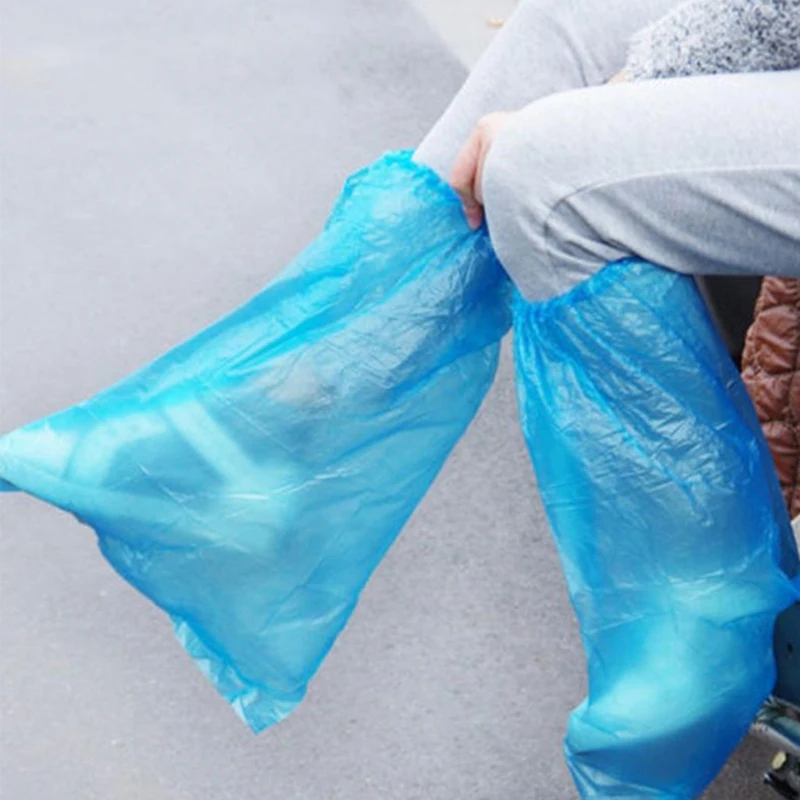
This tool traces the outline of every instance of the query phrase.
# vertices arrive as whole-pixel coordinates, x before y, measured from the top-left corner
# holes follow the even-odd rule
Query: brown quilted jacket
[[[765,278],[755,310],[755,319],[748,333],[743,358],[743,377],[754,403],[773,455],[784,495],[792,518],[800,514],[800,280]]]

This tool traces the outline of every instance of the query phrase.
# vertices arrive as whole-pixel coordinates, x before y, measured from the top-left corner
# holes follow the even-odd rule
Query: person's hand
[[[497,135],[511,120],[513,113],[507,112],[498,112],[482,117],[457,155],[451,172],[450,183],[461,199],[469,226],[474,230],[479,228],[483,220],[483,199],[481,185],[485,160]]]

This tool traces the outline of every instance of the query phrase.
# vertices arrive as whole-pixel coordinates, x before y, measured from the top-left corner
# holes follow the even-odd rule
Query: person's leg
[[[515,12],[487,50],[449,107],[417,149],[415,159],[433,168],[443,177],[447,179],[456,154],[480,117],[491,112],[517,110],[537,99],[559,92],[603,83],[623,67],[629,38],[640,29],[666,13],[678,0],[532,0],[522,0]]]
[[[663,80],[582,89],[542,99],[525,108],[498,137],[486,161],[483,185],[489,231],[499,258],[524,296],[539,301],[565,291],[604,265],[627,256],[635,256],[687,274],[770,274],[800,277],[800,122],[795,109],[800,90],[800,71]]]

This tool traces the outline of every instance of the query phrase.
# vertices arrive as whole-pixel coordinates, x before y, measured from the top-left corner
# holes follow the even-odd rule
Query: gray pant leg
[[[688,274],[768,274],[800,277],[800,115],[796,112],[800,91],[800,70],[780,72],[695,77],[587,88],[551,96],[528,105],[497,138],[486,160],[483,187],[489,231],[499,258],[523,295],[538,301],[562,293],[609,262],[633,255]]]
[[[677,5],[679,0],[523,0],[515,12],[487,50],[448,109],[419,146],[415,159],[432,167],[444,178],[448,177],[456,154],[480,117],[493,111],[518,110],[535,100],[555,93],[603,83],[624,66],[628,40],[633,34]]]

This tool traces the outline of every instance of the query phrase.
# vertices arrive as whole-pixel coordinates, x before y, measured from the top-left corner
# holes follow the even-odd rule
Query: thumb
[[[452,168],[450,179],[451,184],[461,200],[470,227],[474,229],[479,227],[483,218],[483,212],[480,204],[475,194],[475,184],[480,158],[483,148],[483,138],[482,131],[476,128],[471,134],[457,155]]]

